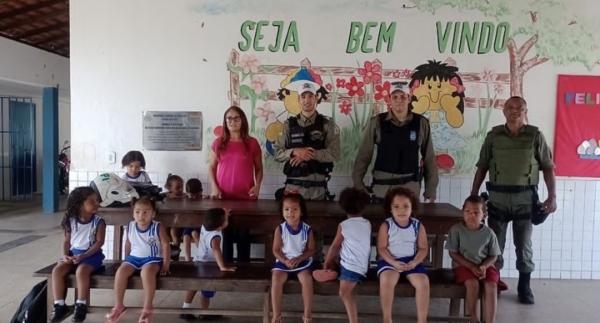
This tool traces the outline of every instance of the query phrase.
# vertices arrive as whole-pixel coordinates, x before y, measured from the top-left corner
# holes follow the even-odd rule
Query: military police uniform
[[[526,125],[521,128],[517,136],[511,136],[506,125],[500,125],[493,128],[487,135],[481,150],[477,167],[489,170],[489,182],[485,183],[489,193],[488,210],[488,223],[497,235],[501,250],[504,251],[508,222],[512,221],[513,235],[517,260],[516,267],[520,273],[531,273],[534,269],[532,245],[531,239],[532,229],[531,215],[537,211],[538,200],[537,187],[539,181],[539,171],[550,169],[554,167],[550,150],[542,134],[537,127]],[[503,267],[503,257],[499,255],[496,266],[499,270]]]
[[[421,180],[424,176],[425,182],[424,198],[435,199],[438,182],[438,174],[430,131],[429,121],[423,116],[409,112],[405,121],[400,121],[389,111],[372,117],[364,133],[363,139],[356,158],[352,174],[354,186],[366,190],[363,179],[371,162],[375,146],[377,146],[377,154],[372,174],[373,180],[371,188],[376,198],[384,198],[388,190],[394,187],[403,186],[414,192],[416,197],[420,197]]]
[[[273,146],[276,152],[275,159],[280,162],[285,162],[283,173],[287,175],[285,190],[296,191],[308,200],[325,200],[327,193],[327,183],[335,161],[339,159],[340,153],[340,132],[336,124],[329,118],[317,113],[308,118],[301,114],[289,118],[285,121],[282,133]],[[307,148],[312,147],[315,151],[313,160],[301,162],[298,166],[292,166],[290,162],[294,148]]]

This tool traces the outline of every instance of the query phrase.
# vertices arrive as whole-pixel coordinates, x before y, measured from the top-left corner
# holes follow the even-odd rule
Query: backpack
[[[47,322],[47,281],[45,280],[35,285],[34,286],[21,302],[19,307],[9,323],[43,323]]]

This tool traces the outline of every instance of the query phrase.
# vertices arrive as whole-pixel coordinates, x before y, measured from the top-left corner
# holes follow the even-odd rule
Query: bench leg
[[[264,293],[263,304],[263,323],[269,323],[270,321],[270,290],[268,290]]]
[[[449,312],[449,316],[457,317],[460,315],[460,311],[461,299],[459,298],[452,298],[451,300],[450,298]],[[452,321],[449,321],[449,323],[452,323]]]
[[[47,318],[50,319],[53,308],[54,303],[53,294],[52,280],[52,276],[50,275],[47,279],[47,291],[46,289],[47,295]]]

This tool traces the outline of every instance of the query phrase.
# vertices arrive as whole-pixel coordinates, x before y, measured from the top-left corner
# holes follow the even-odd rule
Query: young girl
[[[339,254],[341,259],[340,264],[340,289],[339,293],[347,312],[348,318],[350,323],[354,323],[358,322],[358,316],[356,304],[353,294],[353,290],[357,283],[364,279],[369,268],[371,233],[371,223],[361,215],[369,202],[369,195],[364,191],[353,188],[346,188],[341,192],[339,204],[349,217],[339,225],[334,239],[325,259],[324,268],[330,270],[334,269],[334,260]]]
[[[149,322],[152,316],[152,304],[156,287],[156,277],[159,272],[162,276],[168,274],[170,265],[168,237],[165,228],[158,222],[153,220],[156,214],[156,206],[154,201],[147,197],[142,197],[141,199],[132,201],[134,221],[128,223],[125,247],[126,258],[116,272],[114,288],[115,292],[115,305],[106,317],[108,323],[117,322],[125,310],[123,301],[128,279],[136,270],[141,270],[140,274],[144,291],[143,309],[138,322]]]
[[[201,262],[216,262],[221,271],[235,271],[237,268],[227,266],[224,260],[221,247],[222,237],[222,232],[228,225],[228,218],[229,214],[222,208],[212,208],[207,211],[203,219],[203,224],[201,228],[200,239],[195,260]],[[209,307],[211,298],[215,295],[215,291],[207,291],[203,290],[201,293],[201,308],[206,309]],[[187,291],[185,297],[183,308],[191,308],[191,304],[197,291]],[[180,315],[180,318],[187,320],[196,320],[192,314],[185,313]],[[217,318],[215,315],[204,315],[199,318],[209,320]]]
[[[197,244],[199,240],[199,228],[184,228],[182,231],[183,242],[184,248],[184,255],[185,261],[191,261],[191,246],[192,242]],[[197,201],[202,200],[203,196],[202,195],[203,190],[201,181],[196,178],[191,178],[186,182],[185,187],[186,185],[187,198],[192,201]]]
[[[122,178],[127,181],[137,183],[152,184],[149,176],[144,170],[146,166],[145,159],[143,155],[140,151],[129,151],[123,156],[122,161],[122,167],[126,168],[126,172]]]
[[[421,323],[426,322],[429,305],[429,280],[422,262],[427,256],[429,248],[425,229],[418,219],[411,217],[412,213],[417,207],[417,199],[411,190],[401,187],[389,190],[384,201],[384,207],[387,214],[392,214],[380,226],[377,239],[377,248],[379,256],[377,272],[380,280],[380,299],[383,317],[383,322],[392,322],[392,309],[395,287],[401,275],[406,277],[416,291],[415,295],[417,311],[417,321]]]
[[[180,176],[173,174],[169,174],[167,177],[164,188],[168,191],[165,195],[167,199],[174,200],[181,200],[185,198],[185,195],[183,189],[184,185],[184,181]],[[181,228],[171,227],[168,229],[170,236],[170,250],[171,248],[170,256],[173,261],[178,261],[180,254],[180,240]]]
[[[272,322],[275,323],[281,322],[281,307],[283,290],[283,286],[289,275],[297,276],[302,286],[302,294],[304,305],[304,314],[303,319],[304,323],[311,322],[312,311],[313,283],[311,272],[311,268],[315,251],[315,241],[313,233],[309,225],[305,223],[307,216],[306,204],[304,199],[300,194],[292,193],[284,196],[280,203],[280,212],[285,221],[278,226],[275,230],[273,244],[273,253],[276,259],[275,263],[272,270],[272,297],[273,317]]]
[[[69,309],[65,303],[66,292],[65,277],[75,269],[77,284],[77,297],[73,322],[84,322],[87,312],[87,302],[89,295],[89,283],[91,274],[101,266],[104,256],[101,250],[104,241],[106,225],[104,221],[95,214],[99,208],[98,196],[91,187],[77,187],[69,195],[65,215],[61,223],[64,230],[63,255],[54,268],[52,274],[53,284],[54,310],[49,322],[60,322],[70,313]]]
[[[499,273],[494,264],[501,253],[497,238],[493,231],[483,223],[485,212],[485,201],[480,197],[475,195],[467,198],[463,205],[463,222],[453,225],[449,230],[446,246],[453,261],[453,269],[456,282],[465,285],[467,291],[465,300],[467,313],[464,315],[470,315],[471,322],[479,322],[477,315],[477,301],[479,293],[480,284],[483,285],[485,297],[484,316],[486,323],[495,323],[497,300],[497,286],[499,279]]]

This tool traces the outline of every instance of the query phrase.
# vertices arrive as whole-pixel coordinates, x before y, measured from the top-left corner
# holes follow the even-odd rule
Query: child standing
[[[123,156],[122,161],[122,167],[126,168],[126,172],[122,178],[127,181],[135,183],[152,184],[149,176],[144,170],[146,166],[145,159],[143,155],[140,151],[129,151]]]
[[[273,244],[273,253],[276,259],[272,272],[272,286],[271,290],[272,296],[273,317],[272,322],[277,323],[281,322],[281,309],[283,286],[290,275],[296,275],[302,286],[302,294],[304,306],[303,323],[311,322],[312,312],[313,284],[311,269],[313,261],[312,257],[315,252],[315,238],[309,225],[305,223],[307,216],[306,202],[301,194],[293,193],[284,196],[280,203],[280,212],[285,221],[278,226],[275,230]]]
[[[89,283],[91,274],[96,270],[101,267],[104,256],[101,249],[105,239],[105,222],[96,213],[99,207],[98,196],[91,187],[77,187],[69,195],[65,215],[61,222],[61,226],[64,230],[63,255],[54,268],[52,272],[54,304],[54,309],[49,322],[60,322],[71,312],[65,303],[66,292],[65,277],[75,269],[77,285],[77,299],[75,305],[75,311],[72,322],[81,322],[85,320],[87,312],[87,301],[89,297]]]
[[[380,227],[377,239],[377,248],[379,256],[377,271],[380,281],[380,299],[383,317],[383,322],[392,322],[392,309],[395,287],[400,277],[404,275],[415,289],[415,295],[417,311],[417,319],[419,323],[427,322],[427,317],[429,305],[429,280],[422,262],[427,255],[429,250],[426,231],[420,221],[410,216],[417,207],[418,201],[412,191],[401,187],[389,190],[384,201],[384,207],[387,214],[391,214]]]
[[[184,183],[183,179],[179,176],[174,174],[168,174],[166,181],[164,186],[167,191],[165,195],[166,199],[171,200],[181,200],[185,198],[184,189]],[[180,247],[181,239],[180,241],[181,228],[171,227],[168,229],[170,236],[170,256],[172,261],[178,261],[181,251]]]
[[[467,312],[466,316],[470,314],[471,322],[479,322],[477,315],[477,306],[480,284],[483,284],[485,296],[484,317],[486,323],[495,323],[497,300],[497,286],[499,279],[499,272],[494,266],[497,256],[501,254],[497,238],[493,231],[483,223],[485,211],[485,201],[480,196],[469,196],[463,204],[463,222],[453,225],[449,232],[446,246],[453,261],[453,269],[456,282],[465,285],[467,291],[465,300]]]
[[[350,323],[354,323],[358,322],[358,316],[357,309],[353,293],[354,288],[358,282],[365,278],[369,267],[371,234],[371,223],[361,215],[369,202],[369,195],[364,191],[353,188],[346,188],[341,192],[339,204],[349,217],[339,225],[333,242],[327,254],[324,265],[324,269],[334,269],[334,260],[339,254],[341,259],[340,264],[340,288],[339,293],[347,312],[348,318]]]
[[[140,269],[144,295],[143,308],[138,322],[150,322],[152,315],[152,305],[156,287],[156,280],[157,274],[164,275],[168,274],[170,265],[168,240],[166,229],[158,222],[153,220],[156,214],[156,208],[155,201],[147,197],[132,201],[134,221],[128,223],[125,247],[126,258],[116,272],[114,288],[115,292],[115,305],[106,317],[108,323],[117,322],[125,310],[123,301],[128,279],[136,271]]]
[[[185,228],[182,230],[182,234],[184,249],[184,255],[185,261],[191,261],[191,246],[192,242],[198,245],[199,233],[199,228]],[[191,178],[186,182],[186,186],[187,198],[191,201],[198,201],[203,199],[202,194],[203,190],[202,188],[202,184],[199,179],[195,178]]]
[[[229,214],[222,208],[213,208],[208,210],[204,216],[200,234],[200,239],[197,250],[195,261],[204,262],[216,262],[221,271],[235,271],[235,267],[226,266],[223,258],[221,245],[222,241],[222,231],[227,227]],[[201,293],[201,309],[207,309],[210,304],[210,298],[214,297],[215,291],[202,291]],[[191,304],[197,291],[187,291],[185,297],[183,308],[191,308]],[[180,318],[187,320],[195,320],[194,315],[185,313],[180,315]],[[199,318],[212,319],[216,316],[206,315]]]

